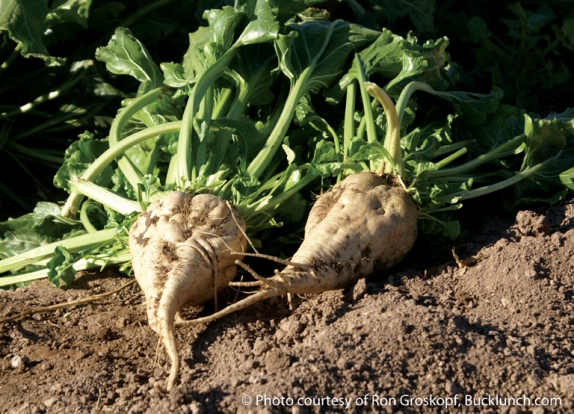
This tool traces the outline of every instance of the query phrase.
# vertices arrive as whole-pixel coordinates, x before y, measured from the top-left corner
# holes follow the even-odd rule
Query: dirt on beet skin
[[[421,412],[447,412],[514,413],[574,413],[574,323],[573,300],[574,272],[574,199],[553,207],[520,212],[514,216],[477,216],[463,224],[469,233],[454,245],[456,258],[449,249],[418,245],[392,273],[378,273],[347,290],[292,298],[293,311],[286,298],[272,299],[211,323],[177,329],[177,344],[183,361],[177,386],[168,393],[163,390],[170,363],[154,332],[147,326],[144,298],[137,284],[94,304],[41,313],[0,325],[0,412],[17,413],[210,413]],[[127,281],[127,277],[110,270],[103,273],[83,273],[70,288],[61,291],[43,280],[21,290],[0,292],[0,318],[12,317],[24,309],[60,303],[113,290]],[[213,312],[213,305],[186,311],[185,317],[203,316]],[[220,303],[236,299],[236,292],[231,290],[220,296]]]

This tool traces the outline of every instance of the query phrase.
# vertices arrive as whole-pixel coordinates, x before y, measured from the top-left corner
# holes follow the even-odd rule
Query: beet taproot
[[[179,368],[179,362],[174,333],[174,319],[177,313],[184,305],[193,306],[201,305],[210,300],[235,277],[237,255],[231,252],[243,252],[246,246],[245,221],[231,205],[220,198],[209,194],[188,194],[181,192],[173,192],[159,201],[153,203],[138,218],[130,230],[129,241],[133,267],[137,281],[145,295],[149,325],[160,337],[171,360],[171,368],[167,388],[171,388],[175,382]]]

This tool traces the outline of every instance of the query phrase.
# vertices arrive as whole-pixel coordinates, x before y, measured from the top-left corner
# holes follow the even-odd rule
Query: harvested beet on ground
[[[151,204],[145,212],[141,214],[130,230],[129,243],[135,277],[146,298],[146,304],[149,324],[159,336],[172,362],[171,372],[166,388],[170,390],[176,379],[179,368],[179,360],[174,334],[174,318],[184,305],[199,306],[217,297],[217,293],[229,284],[236,274],[235,260],[242,258],[233,252],[244,252],[247,244],[245,233],[245,221],[230,204],[218,197],[208,194],[193,195],[180,192],[172,192],[161,200]]]
[[[295,398],[313,405],[313,397],[347,398],[352,400],[351,409],[329,407],[325,398],[322,406],[304,406],[299,412],[339,411],[352,412],[445,412],[442,407],[401,406],[400,398],[458,397],[461,412],[571,412],[574,393],[574,342],[572,337],[574,268],[574,201],[544,210],[520,213],[517,222],[482,215],[474,218],[481,223],[456,251],[461,260],[476,257],[476,264],[460,269],[453,258],[431,259],[412,254],[390,275],[376,274],[347,291],[336,291],[294,299],[295,311],[289,311],[284,297],[265,302],[209,324],[176,329],[176,339],[182,360],[181,381],[169,394],[159,394],[153,383],[167,379],[170,362],[163,350],[155,366],[157,337],[147,325],[144,296],[136,285],[100,304],[40,315],[3,325],[0,335],[2,357],[0,403],[1,412],[84,412],[93,410],[136,413],[235,412],[295,412],[292,407],[254,406],[257,396]],[[111,272],[100,275],[83,275],[74,286],[64,291],[49,287],[45,280],[24,290],[0,293],[0,307],[3,317],[13,315],[24,308],[49,304],[110,290],[124,282],[124,278]],[[485,405],[509,397],[560,398],[562,406],[463,406],[468,395]],[[209,306],[186,317],[205,316],[214,310]],[[356,406],[356,399],[368,395],[368,409]],[[397,406],[375,406],[375,395],[381,404],[397,398]],[[252,397],[251,406],[243,405],[242,396]],[[226,295],[233,301],[236,292]]]

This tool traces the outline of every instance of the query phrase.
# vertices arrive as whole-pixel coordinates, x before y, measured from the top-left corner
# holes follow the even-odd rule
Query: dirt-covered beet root
[[[245,221],[231,205],[220,198],[209,194],[200,194],[194,195],[181,192],[173,192],[161,200],[153,203],[139,217],[130,230],[129,243],[135,276],[142,290],[145,294],[149,325],[161,338],[171,359],[172,365],[167,389],[173,387],[179,367],[179,363],[174,334],[174,319],[177,312],[186,304],[191,306],[200,305],[210,300],[233,279],[236,273],[236,262],[239,256],[230,252],[244,252],[246,245],[246,240],[238,225],[245,231]]]
[[[400,262],[412,248],[417,236],[417,207],[402,187],[393,184],[383,177],[370,173],[360,173],[349,176],[319,198],[311,210],[305,229],[305,239],[291,260],[292,262],[309,266],[317,276],[314,282],[306,281],[309,277],[303,269],[295,266],[289,266],[282,271],[280,278],[286,281],[290,293],[312,293],[343,288],[352,285],[359,279],[372,273],[375,265],[388,269]]]

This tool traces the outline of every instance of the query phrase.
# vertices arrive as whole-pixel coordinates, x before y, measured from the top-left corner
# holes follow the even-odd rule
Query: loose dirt
[[[477,215],[463,223],[469,233],[455,245],[456,259],[448,249],[420,245],[390,274],[376,274],[348,290],[293,298],[291,311],[286,298],[274,299],[209,324],[177,329],[177,341],[183,363],[177,387],[167,394],[163,389],[170,362],[147,323],[143,296],[136,284],[98,303],[38,314],[0,326],[0,412],[19,413],[169,413],[259,412],[276,413],[353,412],[446,412],[445,404],[456,404],[448,412],[515,413],[574,412],[574,300],[574,200],[551,208],[520,212],[514,217]],[[0,318],[10,317],[27,308],[50,305],[112,290],[126,282],[127,278],[111,270],[102,274],[84,273],[68,290],[58,290],[44,280],[21,290],[0,292]],[[187,311],[186,317],[207,315],[215,310],[212,305]],[[235,300],[235,292],[230,290],[219,302]]]

